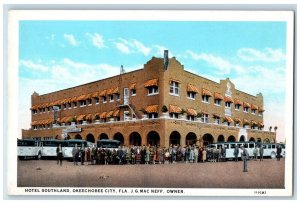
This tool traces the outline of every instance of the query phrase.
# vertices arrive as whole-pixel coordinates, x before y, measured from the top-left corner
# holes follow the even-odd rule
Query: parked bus
[[[61,140],[52,139],[50,140],[45,140],[41,141],[42,147],[42,157],[56,157],[57,155],[56,150],[60,143],[61,144],[64,142]]]
[[[92,143],[88,141],[77,139],[72,139],[70,140],[64,140],[63,143],[62,148],[63,146],[63,157],[69,159],[71,159],[73,157],[72,152],[73,148],[77,145],[77,146],[79,149],[83,147],[83,148],[92,147],[93,143]]]
[[[97,148],[101,148],[99,147],[106,149],[113,149],[117,150],[120,145],[120,141],[116,140],[104,139],[100,140],[98,140],[97,143]]]
[[[22,160],[26,158],[32,158],[41,159],[42,151],[42,149],[40,141],[31,139],[18,139],[17,142],[17,154],[19,159]]]
[[[233,159],[234,157],[234,151],[236,144],[239,148],[239,152],[238,157],[241,158],[241,155],[242,151],[241,146],[242,146],[247,149],[250,158],[254,156],[253,151],[256,146],[258,146],[262,145],[264,149],[264,153],[263,156],[265,157],[269,157],[273,159],[277,158],[276,157],[277,145],[281,145],[282,149],[281,156],[284,157],[285,157],[285,147],[283,144],[271,143],[267,143],[247,142],[219,142],[217,143],[213,143],[207,146],[208,150],[215,148],[217,149],[224,148],[225,148],[226,152],[225,158],[228,159]],[[259,152],[258,155],[259,157]]]

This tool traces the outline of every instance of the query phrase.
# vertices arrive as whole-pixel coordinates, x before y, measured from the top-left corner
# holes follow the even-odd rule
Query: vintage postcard
[[[293,77],[294,13],[289,11],[228,11],[100,10],[86,11],[16,10],[9,11],[8,111],[8,134],[6,139],[8,147],[8,195],[61,195],[128,196],[292,196],[293,166]]]

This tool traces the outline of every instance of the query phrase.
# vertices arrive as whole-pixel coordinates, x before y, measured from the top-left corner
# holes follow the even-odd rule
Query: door
[[[124,88],[124,105],[128,105],[129,103],[129,89],[128,88]]]

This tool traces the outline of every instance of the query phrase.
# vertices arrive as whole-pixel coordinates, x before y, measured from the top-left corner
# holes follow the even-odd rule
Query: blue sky
[[[260,92],[264,95],[266,113],[264,118],[266,126],[278,126],[278,133],[284,130],[284,124],[282,124],[284,99],[286,63],[285,59],[286,47],[286,22],[190,22],[184,21],[180,22],[168,21],[20,21],[19,32],[19,84],[21,101],[20,106],[21,121],[19,123],[22,128],[29,128],[30,120],[30,95],[35,91],[42,94],[85,83],[118,74],[120,65],[124,65],[126,71],[134,70],[142,67],[152,56],[161,57],[164,49],[168,49],[171,55],[176,57],[184,66],[186,70],[196,73],[215,81],[229,77],[238,89],[254,95]]]

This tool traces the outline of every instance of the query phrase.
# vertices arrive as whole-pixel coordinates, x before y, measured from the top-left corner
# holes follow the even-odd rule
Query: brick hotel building
[[[61,139],[84,139],[92,142],[106,138],[119,140],[123,145],[153,145],[168,146],[172,144],[196,144],[200,146],[219,141],[254,141],[271,142],[275,141],[275,132],[263,131],[263,97],[261,93],[254,96],[236,89],[234,84],[228,78],[217,83],[184,70],[184,66],[174,57],[169,59],[166,50],[164,58],[153,58],[145,64],[142,69],[126,73],[122,72],[116,76],[43,95],[34,92],[31,97],[31,129],[22,131],[22,138],[48,139],[52,138]]]

